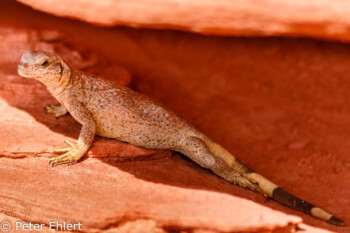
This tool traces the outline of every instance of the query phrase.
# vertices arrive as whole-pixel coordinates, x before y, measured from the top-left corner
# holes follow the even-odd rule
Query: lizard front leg
[[[83,125],[80,133],[78,141],[76,144],[71,142],[67,140],[65,142],[71,147],[67,148],[59,149],[55,150],[55,152],[67,152],[63,154],[63,155],[51,158],[49,162],[52,166],[60,164],[68,163],[68,164],[77,162],[89,149],[93,141],[95,134],[95,123],[91,115],[85,107],[79,102],[75,100],[72,100],[66,105],[71,115],[79,122]]]
[[[55,114],[56,118],[66,115],[68,112],[64,106],[60,105],[60,106],[53,105],[49,105],[45,107],[47,112],[50,113]]]

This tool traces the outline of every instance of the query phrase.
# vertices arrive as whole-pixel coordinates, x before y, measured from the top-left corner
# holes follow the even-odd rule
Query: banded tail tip
[[[343,221],[340,219],[336,217],[317,207],[313,207],[310,212],[311,214],[311,216],[318,218],[327,222],[334,225],[341,226],[345,225]]]
[[[310,215],[314,217],[325,221],[331,224],[339,226],[344,226],[345,224],[342,220],[313,205],[287,192],[279,187],[277,187],[273,189],[272,194],[270,197],[280,203],[292,209],[303,212]],[[274,186],[270,186],[265,185],[265,186],[270,188]]]
[[[332,217],[328,220],[327,221],[328,223],[339,226],[343,226],[345,225],[344,221],[334,216],[330,216]]]

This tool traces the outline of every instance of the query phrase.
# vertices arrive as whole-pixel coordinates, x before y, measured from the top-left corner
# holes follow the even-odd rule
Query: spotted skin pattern
[[[49,53],[29,50],[24,53],[18,66],[18,73],[23,77],[36,79],[45,84],[53,96],[60,102],[61,106],[48,106],[47,111],[58,117],[62,116],[69,112],[82,126],[77,144],[66,140],[70,148],[56,149],[55,152],[65,154],[49,159],[52,165],[77,162],[89,149],[94,139],[95,134],[108,138],[114,139],[149,149],[167,149],[179,152],[187,156],[202,167],[209,169],[219,176],[230,182],[257,192],[293,209],[306,213],[335,225],[344,225],[343,221],[321,209],[290,194],[243,164],[230,153],[222,147],[196,129],[182,118],[169,109],[146,96],[128,88],[103,79],[71,68],[57,55]]]

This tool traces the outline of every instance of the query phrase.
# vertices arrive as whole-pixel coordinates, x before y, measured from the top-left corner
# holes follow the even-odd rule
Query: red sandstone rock
[[[226,185],[221,180],[207,172],[200,169],[194,169],[192,164],[177,156],[172,158],[152,161],[139,161],[119,163],[102,161],[92,158],[86,160],[73,166],[59,166],[52,168],[47,164],[47,159],[39,157],[18,159],[4,158],[0,160],[1,171],[0,176],[1,195],[0,202],[0,211],[12,216],[36,222],[48,224],[52,219],[74,223],[81,221],[84,231],[100,230],[123,223],[140,219],[152,219],[159,227],[184,229],[201,228],[227,232],[248,231],[255,231],[261,229],[270,229],[287,227],[288,224],[295,224],[300,222],[300,218],[284,214],[259,205],[251,201],[215,191],[215,186]],[[12,185],[15,178],[16,186]],[[201,185],[200,189],[193,188]],[[171,184],[175,181],[178,185]]]
[[[239,1],[223,0],[219,1],[205,0],[200,1],[194,0],[168,0],[164,1],[154,0],[139,0],[135,1],[123,0],[102,0],[98,1],[78,0],[73,1],[67,0],[16,0],[36,9],[59,16],[77,19],[100,25],[108,26],[123,25],[137,27],[185,30],[205,34],[233,36],[274,36],[278,35],[297,36],[303,36],[345,41],[350,42],[350,1],[310,0],[306,2],[302,0],[290,1],[281,1],[261,0]]]
[[[148,232],[157,233],[166,233],[166,231],[159,227],[157,227],[155,222],[151,220],[137,220],[133,221],[127,221],[124,223],[123,223],[118,227],[113,227],[103,232],[106,233],[116,233],[114,232],[123,233],[127,233],[131,232],[138,233]]]

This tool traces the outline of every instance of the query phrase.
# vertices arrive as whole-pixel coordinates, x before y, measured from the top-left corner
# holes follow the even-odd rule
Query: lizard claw
[[[69,165],[77,162],[82,156],[85,152],[83,152],[80,150],[78,145],[71,142],[67,140],[65,140],[66,143],[72,147],[68,148],[58,149],[54,150],[55,153],[60,152],[67,152],[62,155],[55,157],[50,158],[49,164],[53,167],[53,166],[67,163]]]

